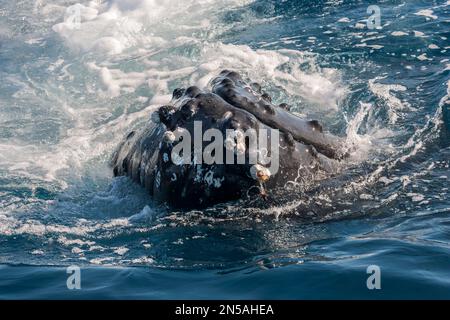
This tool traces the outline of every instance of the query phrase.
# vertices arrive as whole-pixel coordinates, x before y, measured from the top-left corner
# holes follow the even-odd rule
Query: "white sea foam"
[[[396,36],[405,36],[409,34],[407,32],[399,31],[395,31],[391,33],[391,35]]]
[[[413,33],[414,31],[414,36],[417,37],[425,37],[423,38],[427,37],[424,32],[414,30]]]
[[[114,250],[114,254],[115,253],[118,255],[122,256],[126,254],[129,250],[129,249],[123,246],[124,247],[119,247]]]
[[[214,9],[244,5],[251,1],[239,0],[186,0],[181,3],[177,0],[111,0],[101,3],[93,1],[83,4],[77,4],[68,8],[68,12],[79,11],[80,20],[74,20],[72,15],[66,15],[63,22],[54,25],[53,30],[59,34],[73,50],[86,51],[92,50],[102,53],[114,55],[119,54],[130,48],[150,48],[155,49],[172,45],[170,41],[182,35],[192,36],[192,32],[207,28],[213,24],[208,19],[208,13]]]
[[[388,128],[384,128],[377,123],[372,123],[370,127],[367,128],[365,133],[361,133],[360,130],[370,117],[374,107],[372,104],[360,102],[360,107],[355,115],[348,121],[346,134],[347,138],[347,145],[357,146],[356,150],[353,151],[351,155],[351,161],[355,163],[359,163],[368,159],[375,153],[382,151],[385,154],[393,152],[392,146],[386,144],[385,139],[394,136],[394,132]]]
[[[349,23],[351,21],[348,17],[344,17],[340,19],[339,18],[338,22],[345,23]]]
[[[422,16],[432,19],[436,19],[438,18],[437,16],[433,14],[433,10],[429,9],[423,9],[425,10],[421,10],[416,13],[415,14],[415,15]]]
[[[422,61],[433,60],[429,58],[428,58],[427,54],[425,53],[422,54],[417,57],[418,60]]]
[[[402,111],[409,110],[413,110],[411,106],[408,102],[400,100],[399,98],[395,96],[392,92],[403,92],[407,90],[405,86],[394,84],[382,84],[378,81],[382,79],[378,77],[369,81],[369,89],[377,96],[384,101],[385,101],[388,107],[388,111],[390,123],[395,124],[401,114],[399,113]]]
[[[145,71],[127,73],[118,69],[114,69],[92,63],[88,65],[89,69],[97,73],[103,85],[105,95],[117,96],[124,92],[132,92],[145,83],[155,94],[151,103],[162,102],[167,103],[170,98],[169,83],[182,79],[188,79],[190,83],[203,88],[207,86],[211,79],[224,69],[230,69],[237,70],[257,81],[272,83],[276,86],[282,88],[292,97],[296,96],[310,102],[315,103],[323,107],[336,110],[340,101],[345,97],[346,89],[340,81],[340,75],[336,69],[319,68],[315,63],[315,58],[312,54],[291,50],[254,50],[247,46],[217,43],[207,44],[202,44],[201,55],[195,59],[199,62],[193,66],[192,61],[179,56],[168,57],[168,59],[178,60],[177,68],[168,71],[169,66],[164,66],[148,57],[144,62],[148,67]],[[308,70],[304,70],[299,66],[309,64]],[[286,72],[285,67],[291,68]]]

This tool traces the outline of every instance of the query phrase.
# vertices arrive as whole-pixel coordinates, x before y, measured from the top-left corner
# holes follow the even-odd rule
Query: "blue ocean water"
[[[309,299],[338,299],[450,298],[450,203],[449,190],[450,138],[442,110],[450,105],[450,2],[446,0],[427,1],[285,0],[198,0],[176,1],[142,0],[74,1],[68,0],[0,1],[0,299]],[[117,144],[130,129],[140,127],[154,109],[166,102],[173,88],[195,84],[203,86],[223,68],[234,69],[263,84],[277,102],[289,102],[301,116],[321,119],[327,129],[358,145],[344,172],[320,185],[306,188],[300,176],[297,186],[288,189],[287,200],[265,208],[253,208],[236,202],[201,211],[177,212],[153,203],[145,191],[125,178],[113,178],[108,162]],[[66,267],[77,266],[81,269],[81,290],[68,290]],[[381,290],[367,289],[367,267],[377,265],[381,272]]]

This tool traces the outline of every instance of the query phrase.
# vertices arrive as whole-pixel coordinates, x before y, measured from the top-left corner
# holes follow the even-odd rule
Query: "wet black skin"
[[[139,131],[129,133],[115,153],[112,160],[114,176],[128,176],[147,189],[154,200],[179,208],[200,208],[245,197],[264,196],[275,188],[282,188],[290,181],[301,181],[329,176],[338,168],[340,159],[344,158],[343,141],[339,138],[323,132],[322,126],[316,121],[304,120],[289,112],[289,106],[284,104],[276,106],[271,103],[270,96],[263,92],[257,83],[248,84],[235,72],[225,70],[211,82],[211,92],[203,91],[196,87],[175,90],[171,104],[160,108],[157,112],[160,123],[150,121]],[[194,121],[201,121],[204,133],[207,129],[214,128],[220,130],[224,136],[227,129],[256,129],[267,129],[268,141],[270,142],[270,128],[280,130],[279,152],[279,171],[266,182],[256,181],[249,172],[253,164],[249,164],[248,141],[245,156],[245,164],[215,164],[211,165],[175,164],[170,157],[172,149],[176,143],[166,143],[163,138],[166,131],[174,131],[180,128],[187,130],[194,137]],[[204,141],[203,148],[212,143]]]

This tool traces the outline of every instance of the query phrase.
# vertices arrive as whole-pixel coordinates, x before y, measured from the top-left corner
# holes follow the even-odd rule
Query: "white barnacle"
[[[167,153],[164,153],[163,156],[163,161],[167,163],[169,161],[169,157]]]
[[[222,120],[225,121],[229,120],[233,115],[232,112],[228,111],[223,115]]]
[[[229,137],[224,141],[224,145],[227,150],[234,150],[235,146],[236,148],[236,144],[234,140],[235,139],[233,139]]]
[[[246,148],[245,143],[243,142],[238,142],[236,145],[236,152],[240,155],[245,154]]]
[[[172,183],[173,182],[177,181],[177,176],[174,172],[171,179]]]
[[[256,164],[250,168],[250,173],[253,179],[260,182],[265,182],[269,180],[271,176],[271,173],[269,169],[265,167],[258,164]]]
[[[244,134],[242,130],[235,130],[234,135],[235,136],[237,141],[242,141],[244,138]]]
[[[164,142],[168,144],[171,144],[175,142],[176,138],[175,134],[171,131],[167,131],[164,133],[163,140]]]

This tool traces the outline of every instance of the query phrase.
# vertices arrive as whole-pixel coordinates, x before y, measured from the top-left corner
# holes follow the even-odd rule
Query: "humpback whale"
[[[203,90],[197,87],[182,88],[174,90],[171,102],[155,111],[142,129],[128,133],[114,153],[111,164],[115,176],[127,176],[147,189],[154,200],[178,208],[201,208],[250,196],[260,196],[264,198],[275,188],[285,188],[286,183],[320,179],[330,176],[338,170],[341,161],[348,156],[344,139],[326,132],[318,120],[305,120],[290,112],[290,107],[286,104],[275,105],[270,97],[258,83],[244,80],[240,74],[234,71],[224,70]]]

